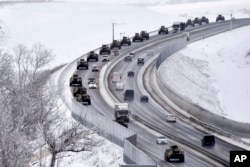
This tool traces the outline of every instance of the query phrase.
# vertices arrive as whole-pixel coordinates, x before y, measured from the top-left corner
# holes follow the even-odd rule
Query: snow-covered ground
[[[250,123],[249,119],[250,115],[249,111],[250,107],[250,80],[249,76],[250,72],[250,48],[249,44],[250,40],[250,26],[241,28],[220,34],[216,36],[204,39],[203,41],[199,41],[189,45],[169,58],[162,65],[159,70],[168,85],[182,96],[191,101],[218,115],[241,122],[245,122]]]
[[[38,41],[44,44],[49,48],[52,49],[55,56],[51,67],[55,67],[64,63],[68,63],[85,53],[101,46],[101,44],[110,43],[112,39],[112,23],[115,23],[115,39],[119,39],[124,35],[131,36],[136,32],[143,30],[152,31],[157,29],[162,25],[169,26],[176,21],[185,21],[190,18],[206,16],[213,22],[218,14],[223,14],[228,20],[231,13],[235,18],[244,17],[249,17],[250,0],[227,0],[193,3],[200,0],[107,0],[68,0],[64,2],[36,3],[28,3],[12,5],[4,5],[0,6],[0,48],[9,49],[21,43],[30,46]],[[89,158],[82,162],[80,157],[84,154],[75,155],[70,158],[80,160],[64,166],[80,166],[76,163],[81,163],[81,166],[98,166],[91,159],[100,159],[101,154],[94,154],[92,158]],[[105,144],[103,150],[111,149],[110,153],[115,152],[110,147],[114,148],[118,157],[122,154],[119,149],[111,145]],[[122,161],[119,159],[112,164],[108,162],[103,166],[116,166]],[[214,92],[220,88],[220,85],[213,84],[215,88]],[[227,107],[225,103],[221,103],[223,109]],[[107,158],[112,155],[105,153]],[[68,162],[72,160],[67,159]],[[223,97],[222,95],[217,98]]]

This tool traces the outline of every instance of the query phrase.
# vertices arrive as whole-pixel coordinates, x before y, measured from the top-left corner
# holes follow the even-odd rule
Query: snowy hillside
[[[249,76],[250,72],[250,31],[249,33],[250,26],[241,28],[199,41],[189,45],[185,48],[172,56],[164,62],[160,68],[160,71],[164,77],[166,83],[184,97],[189,100],[199,105],[216,114],[241,122],[250,122],[249,118],[250,116],[249,112],[250,106],[250,80]]]

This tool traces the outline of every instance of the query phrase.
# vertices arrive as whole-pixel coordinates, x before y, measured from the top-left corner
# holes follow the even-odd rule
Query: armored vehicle
[[[122,47],[122,45],[129,45],[130,46],[131,45],[131,41],[129,37],[124,36],[121,41],[120,43]]]
[[[225,21],[225,17],[220,14],[216,17],[216,22],[221,21]]]
[[[128,89],[126,91],[125,89],[124,97],[124,101],[133,101],[134,97],[134,90]]]
[[[79,95],[86,94],[87,92],[86,88],[84,87],[75,87],[73,90],[73,96],[76,97]]]
[[[137,61],[137,65],[144,65],[144,58],[138,58]]]
[[[161,26],[158,32],[158,34],[168,34],[168,28],[164,26]]]
[[[111,44],[110,48],[113,49],[113,48],[120,49],[121,49],[121,44],[118,40],[114,40]]]
[[[191,26],[193,26],[193,23],[191,19],[188,19],[186,23],[186,27]]]
[[[207,135],[203,136],[203,137],[201,141],[202,141],[202,146],[205,147],[213,147],[215,144],[215,136],[213,135]]]
[[[143,41],[143,37],[138,33],[135,33],[135,34],[132,40],[134,41],[132,42],[141,41],[142,42]]]
[[[142,31],[141,30],[140,35],[143,39],[147,39],[148,41],[149,37],[149,33],[145,32],[147,31]]]
[[[197,25],[201,25],[201,20],[197,17],[195,18],[194,18],[193,22],[193,26]]]
[[[81,60],[77,61],[77,70],[88,70],[88,61],[87,61],[84,59],[79,59]]]
[[[202,16],[200,20],[201,23],[200,24],[204,23],[208,24],[209,23],[209,19],[204,16]]]
[[[100,48],[99,54],[110,54],[111,52],[110,47],[107,45],[102,45],[101,50]]]
[[[84,105],[90,105],[91,104],[91,100],[89,95],[87,94],[81,94],[76,97],[77,101]]]
[[[168,149],[166,149],[165,154],[165,160],[169,162],[183,162],[185,161],[184,156],[184,151],[180,150],[177,145],[173,145]]]
[[[183,22],[174,22],[172,26],[173,30],[173,34],[174,33],[185,30],[186,24]]]
[[[81,87],[82,85],[82,78],[77,75],[78,74],[74,74],[70,79],[69,85],[73,87]]]
[[[129,117],[131,113],[130,109],[129,111],[129,107],[128,103],[115,103],[114,108],[114,115],[116,122],[117,122],[126,127],[128,126],[129,118]]]
[[[88,62],[91,61],[98,61],[98,54],[93,51],[90,51],[87,56],[87,60]]]

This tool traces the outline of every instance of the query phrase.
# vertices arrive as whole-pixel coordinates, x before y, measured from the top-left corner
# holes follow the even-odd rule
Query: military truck
[[[144,58],[138,58],[137,61],[137,65],[140,65],[138,66],[143,65],[144,65]]]
[[[141,31],[140,34],[140,36],[144,39],[148,40],[149,38],[149,33],[148,33],[145,31]]]
[[[180,150],[177,145],[173,145],[168,149],[166,149],[165,154],[165,160],[169,162],[184,162],[185,160],[184,155],[184,151]]]
[[[204,16],[202,16],[200,20],[201,23],[200,24],[204,23],[208,24],[209,23],[209,19]]]
[[[190,26],[194,26],[192,20],[190,19],[189,18],[186,22],[186,27]]]
[[[172,26],[173,30],[173,34],[174,33],[185,30],[186,24],[183,22],[174,22]]]
[[[216,17],[216,22],[221,21],[225,21],[225,17],[220,14]]]
[[[131,111],[129,109],[129,104],[127,103],[115,103],[114,108],[114,113],[115,121],[122,125],[126,127],[128,127],[129,117],[131,113]]]
[[[77,75],[78,74],[73,74],[71,78],[70,79],[69,85],[72,87],[81,87],[82,85],[82,78]]]
[[[111,53],[111,49],[110,48],[108,45],[103,44],[99,52],[100,55],[105,54],[110,54]]]
[[[87,56],[87,60],[88,62],[93,61],[98,61],[98,54],[93,51],[90,51]]]
[[[131,45],[131,41],[129,37],[124,36],[121,41],[121,43],[120,41],[121,46],[126,45],[130,46]]]
[[[91,101],[90,97],[87,93],[85,94],[81,94],[77,96],[76,97],[77,101],[84,105],[91,105]]]
[[[132,40],[133,42],[140,41],[142,42],[143,41],[143,37],[138,33],[135,33],[135,34]]]
[[[72,93],[73,91],[73,96],[76,97],[79,95],[86,94],[87,94],[87,89],[84,87],[77,87],[73,88],[73,89]]]
[[[115,40],[111,43],[110,47],[111,49],[116,48],[117,49],[121,49],[121,44],[118,40]]]
[[[195,18],[194,18],[193,22],[193,26],[197,25],[201,25],[201,20],[197,17]]]
[[[159,36],[161,34],[168,34],[168,28],[164,26],[161,26],[158,32]]]
[[[81,60],[77,61],[77,70],[88,70],[88,61],[87,61],[84,59],[79,59]]]

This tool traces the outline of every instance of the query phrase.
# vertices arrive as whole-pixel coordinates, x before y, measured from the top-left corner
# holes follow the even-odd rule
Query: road
[[[135,99],[130,105],[133,115],[137,116],[144,120],[153,124],[165,134],[175,134],[175,135],[199,146],[201,145],[201,137],[205,134],[180,119],[178,119],[176,123],[167,123],[164,116],[168,112],[151,99],[148,104],[140,104],[139,98],[142,94],[137,81],[137,76],[141,67],[137,66],[135,58],[131,63],[124,63],[123,59],[112,69],[110,74],[113,72],[121,72],[125,84],[125,88],[130,88],[135,90]],[[169,143],[168,145],[160,146],[155,143],[155,139],[160,133],[150,130],[133,119],[129,124],[129,128],[135,131],[138,135],[137,145],[147,153],[162,166],[215,166],[219,166],[215,162],[201,154],[191,149],[186,146],[169,139]],[[120,55],[116,57],[111,57],[112,61],[119,59],[129,53],[142,47],[145,48],[136,52],[136,57],[144,57],[146,62],[150,58],[145,51],[150,50],[154,50],[154,55],[158,54],[164,46],[171,42],[176,34],[170,34],[168,35],[159,35],[153,36],[147,41],[135,43],[130,46],[123,47],[120,51]],[[95,110],[113,119],[113,108],[109,106],[101,95],[99,89],[88,90],[92,100],[92,105],[88,106],[83,106],[90,110]],[[163,153],[168,146],[169,145],[176,144],[185,151],[185,163],[178,163],[170,164],[164,161]],[[211,24],[209,29],[204,26],[196,27],[190,30],[190,36],[191,42],[202,38],[206,34],[214,32],[218,30],[227,29],[229,28],[229,24],[225,22],[225,23],[218,24],[218,26]],[[219,140],[214,148],[208,150],[229,162],[229,150],[234,150],[235,147]],[[100,77],[98,72],[91,72],[91,70],[78,71],[78,74],[82,77],[84,86],[87,87],[87,79],[90,77],[94,77],[98,79]],[[123,101],[123,91],[116,91],[113,83],[109,82],[109,88],[112,93],[119,101]],[[135,71],[136,75],[132,78],[127,78],[127,70]],[[107,63],[99,61],[100,62],[91,62],[89,65],[97,64],[101,67]],[[65,83],[61,83],[64,88],[68,86],[67,80]],[[66,96],[70,96],[69,88],[64,95]],[[245,23],[238,21],[234,26],[243,24]],[[76,63],[70,68],[76,68]],[[149,72],[153,72],[152,71],[149,67]],[[64,74],[68,76],[72,74]],[[149,80],[152,79],[148,77]],[[202,28],[202,30],[198,29]]]

